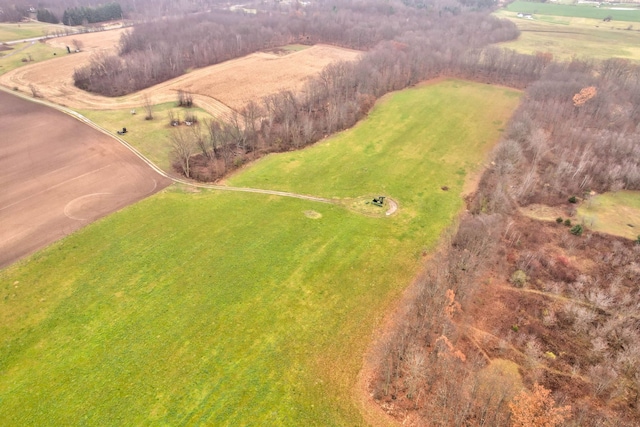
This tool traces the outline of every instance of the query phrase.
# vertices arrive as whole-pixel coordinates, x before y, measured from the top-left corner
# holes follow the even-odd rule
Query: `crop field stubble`
[[[333,46],[318,44],[307,49],[297,50],[285,55],[280,55],[264,52],[257,53],[192,72],[176,79],[175,83],[171,84],[174,90],[180,89],[197,94],[206,95],[217,99],[235,110],[239,110],[251,100],[256,101],[265,96],[284,90],[299,91],[309,77],[320,73],[324,67],[335,61],[349,61],[357,59],[361,52]]]
[[[194,103],[216,117],[229,118],[234,110],[240,109],[250,100],[258,101],[263,97],[284,90],[298,91],[308,78],[317,74],[329,63],[341,60],[352,61],[360,55],[358,51],[326,45],[316,45],[306,49],[283,50],[287,55],[259,52],[240,58],[195,70],[168,81],[129,95],[111,98],[89,93],[76,88],[73,83],[73,73],[76,68],[87,65],[95,52],[103,51],[114,53],[123,29],[68,36],[47,41],[60,50],[72,45],[75,38],[84,43],[82,52],[65,55],[50,61],[28,65],[8,72],[0,77],[0,85],[28,92],[30,85],[34,85],[46,100],[72,108],[104,110],[141,107],[146,96],[155,104],[176,101],[179,89],[194,93]]]
[[[462,207],[461,193],[467,176],[479,168],[519,100],[519,91],[453,80],[388,95],[358,126],[300,152],[272,155],[232,179],[247,185],[346,198],[380,193],[399,199],[401,209],[392,217],[369,217],[337,205],[263,195],[209,191],[187,192],[176,186],[89,226],[45,250],[27,262],[0,271],[0,326],[5,332],[0,339],[0,422],[4,425],[100,424],[331,425],[364,425],[353,389],[372,330],[421,267],[423,252],[434,245]]]

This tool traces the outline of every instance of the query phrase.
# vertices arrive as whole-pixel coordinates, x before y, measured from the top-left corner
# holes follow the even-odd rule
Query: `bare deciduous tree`
[[[189,108],[193,106],[193,95],[189,92],[184,91],[182,90],[178,90],[178,100],[177,102],[178,106],[183,107]]]
[[[29,86],[30,91],[31,91],[33,99],[34,98],[41,98],[42,96],[37,87],[32,83],[30,83]]]
[[[182,173],[187,177],[191,177],[191,159],[197,150],[197,146],[194,140],[192,132],[179,128],[171,134],[170,139],[172,149],[171,153],[173,160],[179,167]]]
[[[145,120],[153,120],[153,105],[148,95],[146,93],[143,99],[143,107],[145,111]]]
[[[539,384],[535,384],[532,392],[527,392],[526,390],[519,394],[509,406],[512,412],[512,427],[536,427],[540,426],[553,427],[562,425],[570,416],[571,406],[566,406],[560,407],[556,406],[554,399],[550,396],[550,391]]]
[[[78,39],[72,39],[71,42],[73,46],[75,51],[80,52],[84,46],[84,42],[82,40]]]

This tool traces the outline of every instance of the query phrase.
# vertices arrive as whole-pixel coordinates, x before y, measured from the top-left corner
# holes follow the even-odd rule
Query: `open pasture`
[[[65,26],[46,23],[36,22],[23,22],[19,23],[0,23],[0,43],[8,42],[12,41],[46,36],[51,33],[57,31],[64,30]]]
[[[0,268],[42,248],[103,216],[141,199],[165,187],[169,181],[154,172],[141,160],[111,138],[62,113],[0,91],[0,126],[2,133],[0,144],[0,223]]]
[[[186,115],[194,115],[203,127],[212,116],[203,109],[198,107],[187,108],[177,107],[174,101],[153,106],[153,120],[145,120],[146,112],[141,108],[135,109],[136,115],[131,115],[131,109],[109,110],[102,111],[94,110],[79,110],[78,112],[100,126],[113,132],[124,127],[131,131],[119,137],[133,146],[143,155],[157,166],[169,174],[174,173],[171,164],[170,157],[171,149],[170,134],[178,129],[170,126],[169,112],[173,112],[174,117],[184,121]]]
[[[356,127],[299,152],[268,156],[232,179],[233,183],[331,197],[386,195],[398,200],[401,209],[391,217],[371,217],[336,205],[268,195],[224,192],[173,187],[89,226],[22,263],[0,272],[0,425],[39,425],[364,425],[354,386],[373,330],[419,270],[425,252],[432,248],[463,206],[460,194],[469,175],[479,168],[519,100],[518,91],[455,80],[422,86],[389,95]]]
[[[59,55],[66,54],[66,50],[52,47],[46,43],[38,42],[24,42],[11,45],[8,49],[0,52],[0,75],[20,67],[54,58]]]
[[[593,5],[573,5],[533,2],[529,1],[517,0],[507,5],[506,9],[512,12],[523,13],[528,13],[536,15],[589,18],[593,19],[602,20],[609,17],[614,21],[640,22],[640,8],[635,8],[633,4],[626,7],[634,10],[622,10],[614,8],[600,7],[596,7]]]
[[[515,12],[501,10],[495,13],[499,17],[509,19],[515,23],[521,32],[517,40],[501,43],[500,46],[524,53],[531,54],[538,52],[550,52],[556,59],[565,60],[574,57],[604,59],[614,57],[640,61],[640,32],[635,30],[629,31],[630,22],[603,22],[599,20],[584,18],[536,15],[534,20],[517,18]]]

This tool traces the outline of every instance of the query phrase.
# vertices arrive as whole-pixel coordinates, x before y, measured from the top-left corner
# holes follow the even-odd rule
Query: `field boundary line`
[[[52,108],[68,115],[90,126],[96,130],[108,136],[112,137],[142,160],[158,174],[173,181],[174,182],[193,187],[218,190],[223,191],[230,191],[271,195],[294,198],[329,204],[337,204],[338,201],[331,199],[282,191],[264,189],[241,187],[235,187],[212,184],[205,184],[197,183],[170,175],[159,167],[126,141],[110,132],[81,114],[69,108],[41,99],[33,98],[19,92],[12,91],[4,87],[0,86],[0,90],[29,101],[34,102]]]

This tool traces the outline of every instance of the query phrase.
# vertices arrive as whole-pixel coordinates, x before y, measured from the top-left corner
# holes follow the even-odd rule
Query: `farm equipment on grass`
[[[377,206],[382,207],[384,203],[385,196],[380,196],[376,198],[375,197],[372,201],[372,205],[373,204]]]

